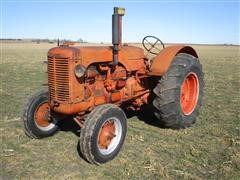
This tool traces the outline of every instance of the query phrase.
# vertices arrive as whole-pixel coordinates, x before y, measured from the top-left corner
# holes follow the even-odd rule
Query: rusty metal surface
[[[161,76],[165,74],[167,71],[172,61],[177,54],[181,53],[185,53],[195,56],[193,57],[198,57],[198,56],[195,50],[191,47],[189,46],[180,45],[176,46],[171,46],[166,48],[159,53],[152,61],[151,67],[150,68],[150,72],[147,74],[152,75]]]
[[[81,98],[82,100],[84,96],[83,91],[84,93],[84,88],[79,82],[74,73],[75,63],[75,62],[67,58],[61,58],[49,57],[48,60],[48,83],[49,93],[50,99],[55,101],[59,103],[78,102]]]
[[[90,64],[95,63],[101,63],[111,62],[113,56],[112,52],[112,48],[111,46],[107,46],[97,47],[96,46],[90,47],[91,46],[85,47],[64,47],[60,46],[55,48],[50,49],[48,53],[48,57],[65,58],[67,58],[71,60],[78,60],[78,63],[82,65],[87,68]],[[145,55],[144,57],[144,52],[142,48],[131,46],[123,46],[119,52],[119,62],[125,66],[128,71],[133,71],[145,67],[144,61]],[[129,62],[129,60],[134,61],[135,59],[135,62]]]
[[[107,74],[105,77],[98,75],[94,77],[94,83],[84,82],[77,82],[75,77],[69,78],[69,96],[70,98],[67,102],[64,97],[55,95],[52,96],[52,92],[50,92],[50,104],[52,109],[57,112],[65,114],[73,114],[90,111],[92,107],[93,108],[98,105],[106,103],[121,103],[133,99],[131,100],[137,99],[135,105],[140,105],[146,102],[146,98],[140,98],[145,95],[148,91],[145,86],[141,85],[144,83],[141,80],[133,77],[126,78],[127,73],[125,69],[121,66],[117,66],[115,71],[112,73],[110,67]],[[75,92],[80,89],[82,91]]]
[[[75,47],[64,46],[61,46],[53,48],[48,51],[48,57],[54,57],[52,56],[59,58],[67,58],[75,60],[73,59],[79,59],[80,57],[80,55],[79,48]]]
[[[55,99],[64,102],[68,102],[70,99],[70,94],[69,79],[70,81],[69,72],[69,60],[65,58],[50,58],[49,56],[48,61],[48,80],[49,94],[52,99]]]
[[[136,98],[146,93],[146,87],[142,86],[139,78],[128,77],[127,72],[135,71],[136,75],[140,69],[142,74],[146,69],[143,51],[141,48],[127,46],[129,47],[123,47],[119,52],[120,64],[113,69],[107,64],[111,62],[112,55],[112,51],[110,47],[84,47],[78,48],[74,47],[64,47],[54,48],[49,51],[48,58],[48,80],[50,100],[50,106],[54,111],[65,114],[73,114],[90,111],[95,106],[106,103],[118,103],[126,101],[132,98]],[[84,81],[78,78],[74,75],[74,68],[80,64],[87,68]]]
[[[190,46],[174,46],[165,48],[161,53],[154,58],[149,72],[147,73],[146,59],[141,48],[130,46],[123,46],[119,52],[119,65],[112,69],[110,64],[113,56],[111,47],[59,47],[51,49],[48,54],[48,73],[49,87],[50,103],[51,107],[54,111],[66,114],[73,114],[86,112],[98,105],[106,103],[113,103],[120,104],[131,99],[134,107],[136,109],[144,103],[147,103],[149,92],[147,84],[144,83],[148,77],[153,75],[160,76],[166,72],[173,59],[177,54],[182,52],[190,54],[197,57],[196,53]],[[74,69],[79,64],[83,65],[87,70],[86,71],[85,80],[81,80],[76,77],[74,73]]]

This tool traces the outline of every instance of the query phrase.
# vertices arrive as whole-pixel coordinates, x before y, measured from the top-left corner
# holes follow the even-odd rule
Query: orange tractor
[[[112,46],[86,47],[79,47],[66,44],[48,50],[48,92],[41,91],[32,96],[27,102],[24,112],[23,119],[26,134],[33,138],[42,138],[50,136],[57,132],[60,119],[69,115],[68,121],[73,120],[81,127],[80,134],[79,148],[84,158],[89,162],[95,164],[99,164],[104,163],[112,159],[119,153],[124,141],[127,129],[127,119],[122,107],[128,107],[137,111],[143,105],[150,105],[153,113],[158,121],[166,127],[176,129],[189,127],[194,123],[199,112],[202,100],[204,83],[202,68],[196,52],[192,47],[180,45],[165,47],[161,40],[153,36],[147,36],[143,39],[142,43],[148,54],[151,53],[156,56],[148,59],[142,48],[133,46],[123,45],[121,41],[122,31],[122,17],[125,13],[125,9],[115,7],[112,17]]]

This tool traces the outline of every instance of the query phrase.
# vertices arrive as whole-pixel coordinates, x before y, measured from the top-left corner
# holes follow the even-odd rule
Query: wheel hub
[[[199,84],[197,75],[195,73],[191,72],[186,77],[182,85],[181,90],[180,102],[182,110],[185,115],[190,115],[194,110],[196,106],[198,100],[199,88]]]
[[[35,113],[35,122],[36,122],[38,126],[42,127],[46,127],[50,125],[50,117],[49,106],[47,102],[45,103],[44,103],[40,105],[39,106],[36,110]]]
[[[104,149],[108,149],[108,148],[111,143],[113,138],[116,136],[115,131],[115,125],[113,120],[108,120],[110,121],[106,121],[103,125],[99,133],[98,144],[99,148]]]

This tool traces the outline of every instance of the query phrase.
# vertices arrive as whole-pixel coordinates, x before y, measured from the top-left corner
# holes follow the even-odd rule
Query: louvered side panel
[[[65,102],[70,100],[69,80],[69,60],[67,59],[61,58],[63,59],[52,58],[48,58],[48,80],[50,99],[52,100],[56,100],[61,102]]]

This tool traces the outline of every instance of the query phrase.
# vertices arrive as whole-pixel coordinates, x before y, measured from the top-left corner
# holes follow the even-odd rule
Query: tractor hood
[[[112,46],[94,46],[78,47],[64,46],[60,46],[50,49],[48,52],[48,57],[53,58],[61,58],[71,60],[75,60],[80,61],[80,62],[84,67],[88,67],[90,64],[94,63],[107,62],[111,62],[113,58],[112,50]],[[128,64],[128,61],[135,60],[143,59],[145,58],[143,49],[138,47],[132,46],[123,46],[119,52],[119,62],[123,64]]]

